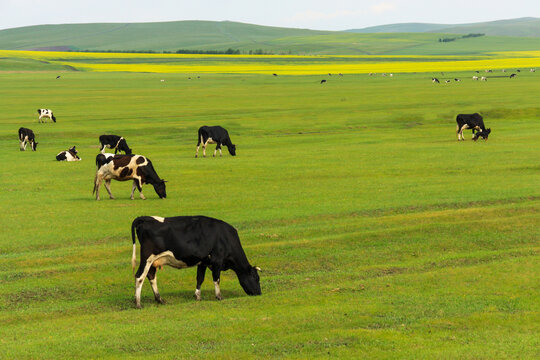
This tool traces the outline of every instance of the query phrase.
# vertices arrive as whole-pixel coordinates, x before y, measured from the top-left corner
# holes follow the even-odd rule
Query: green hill
[[[479,54],[491,51],[520,50],[535,50],[540,48],[540,37],[526,37],[522,38],[486,36],[463,39],[447,31],[443,34],[429,32],[393,33],[365,33],[318,31],[303,29],[279,28],[232,22],[192,21],[179,21],[177,22],[143,23],[103,23],[85,24],[43,25],[0,30],[0,49],[13,50],[78,50],[101,51],[176,51],[180,49],[210,51],[224,51],[230,48],[246,53],[257,52],[280,54],[355,54],[365,55],[378,54],[446,54],[450,55]],[[439,43],[440,37],[456,37],[456,41],[449,43]],[[494,26],[516,27],[517,23],[505,22]],[[466,32],[481,32],[481,29],[469,28]],[[535,21],[529,23],[529,29],[533,29]],[[409,26],[408,31],[415,30]]]
[[[347,30],[348,32],[361,33],[402,33],[404,32],[417,33],[431,32],[460,34],[481,33],[488,35],[495,36],[530,37],[540,37],[540,18],[527,17],[514,19],[485,22],[466,24],[442,24],[420,23],[402,23],[377,26]]]

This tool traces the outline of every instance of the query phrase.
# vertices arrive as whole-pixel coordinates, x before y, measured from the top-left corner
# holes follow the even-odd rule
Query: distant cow
[[[454,81],[458,82],[461,81],[459,78],[454,78]]]
[[[114,149],[115,154],[120,151],[124,151],[127,155],[132,154],[132,151],[127,144],[126,140],[122,137],[115,135],[101,135],[99,138],[100,145],[100,149],[101,153],[104,153],[106,148]]]
[[[326,83],[328,81],[324,79],[323,78],[320,82],[320,84]]]
[[[100,186],[103,181],[105,182],[105,187],[111,199],[115,199],[110,190],[110,183],[112,179],[122,181],[133,180],[133,185],[130,197],[133,201],[135,188],[139,191],[141,199],[145,199],[142,190],[142,185],[147,183],[152,184],[156,192],[160,198],[166,198],[166,191],[165,180],[159,178],[150,160],[141,155],[119,155],[109,156],[112,154],[98,154],[96,158],[96,164],[100,165],[97,170],[94,182],[94,193],[96,193],[96,200],[100,200],[99,191]]]
[[[61,152],[56,156],[56,160],[61,161],[79,161],[82,159],[78,156],[78,152],[75,148],[75,146],[74,146],[69,149]]]
[[[517,74],[513,73],[510,75],[510,78],[513,78],[517,76]]]
[[[56,122],[56,118],[53,113],[52,110],[48,109],[38,109],[37,111],[39,115],[39,117],[38,121],[41,122],[45,122],[45,120],[41,120],[45,117],[49,117],[53,122]]]
[[[482,76],[480,80],[483,81],[487,81],[487,77]]]
[[[273,76],[279,76],[275,73],[273,73]]]
[[[440,83],[439,79],[436,78],[432,78],[432,82],[435,83]]]
[[[140,297],[144,279],[148,277],[154,294],[155,300],[159,303],[164,303],[158,291],[156,275],[156,270],[166,265],[179,269],[197,266],[197,277],[195,294],[196,300],[201,300],[201,285],[204,280],[206,269],[211,268],[215,291],[215,295],[218,300],[222,299],[220,288],[220,272],[231,269],[235,272],[242,287],[248,295],[261,295],[260,281],[258,273],[260,269],[250,264],[241,245],[237,230],[226,222],[205,216],[181,216],[165,218],[156,216],[143,216],[135,219],[132,224],[131,229],[133,248],[131,263],[134,271],[136,264],[136,236],[139,240],[141,257],[138,270],[135,274],[135,293],[136,307],[141,308]]]
[[[200,145],[202,144],[203,148],[203,156],[206,157],[206,148],[207,144],[217,144],[216,148],[213,155],[215,158],[218,149],[222,157],[222,153],[221,146],[223,145],[227,146],[229,152],[232,156],[236,156],[236,145],[232,144],[227,130],[220,126],[201,126],[198,131],[198,141],[197,146],[196,153],[195,157],[197,158]]]
[[[452,81],[450,80],[445,80],[445,83],[450,83]]]
[[[535,68],[531,68],[530,71],[531,72],[535,72],[536,71]]]
[[[483,132],[483,136],[486,141],[487,137],[491,131],[491,129],[486,129],[484,125],[483,119],[481,115],[477,113],[472,114],[461,114],[457,115],[456,119],[457,125],[456,132],[458,137],[458,141],[461,140],[465,140],[463,134],[463,130],[467,129],[471,129],[473,133],[473,139],[474,137],[475,131]]]
[[[478,76],[472,76],[472,80],[478,80],[479,79]]]
[[[27,128],[21,127],[18,132],[18,134],[20,145],[20,149],[21,151],[25,151],[28,144],[28,142],[31,146],[31,150],[36,151],[37,145],[38,144],[35,140],[35,136],[33,131],[32,130]]]

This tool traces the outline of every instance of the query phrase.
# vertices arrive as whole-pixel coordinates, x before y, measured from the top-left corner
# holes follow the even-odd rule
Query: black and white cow
[[[158,291],[156,275],[156,270],[166,265],[180,269],[190,267],[197,266],[197,278],[195,296],[197,300],[201,300],[201,285],[204,280],[206,269],[210,267],[214,283],[215,295],[218,300],[222,299],[220,288],[220,272],[231,269],[235,272],[244,291],[249,295],[261,295],[260,281],[258,273],[260,268],[251,266],[241,245],[237,230],[229,224],[220,220],[204,216],[181,216],[165,218],[156,216],[143,216],[135,219],[131,226],[133,249],[131,262],[134,271],[136,266],[136,236],[139,240],[141,257],[138,270],[135,274],[135,299],[137,308],[141,308],[140,298],[142,286],[145,278],[149,279],[156,302],[164,303]]]
[[[435,83],[440,83],[439,79],[436,78],[432,78],[432,82]]]
[[[44,122],[46,121],[41,118],[48,117],[54,122],[56,122],[56,118],[53,114],[52,110],[48,109],[38,109],[37,111],[39,115],[39,117],[38,121],[40,122]]]
[[[161,199],[166,198],[166,191],[165,180],[159,178],[150,160],[141,155],[126,155],[98,154],[96,158],[96,164],[98,168],[96,172],[94,183],[94,191],[96,194],[96,200],[100,200],[99,191],[102,182],[105,182],[105,187],[111,199],[115,199],[110,190],[110,184],[112,179],[122,181],[133,180],[133,185],[130,197],[133,201],[135,188],[139,191],[141,199],[145,199],[142,190],[142,184],[152,184],[156,192]]]
[[[105,153],[105,148],[115,149],[115,154],[120,151],[124,151],[126,155],[132,154],[132,151],[127,144],[126,140],[122,137],[115,135],[101,135],[99,138],[100,145],[100,149],[101,153]]]
[[[473,135],[474,140],[475,131],[482,132],[483,134],[482,136],[486,141],[488,136],[492,129],[486,129],[481,115],[477,113],[473,114],[461,114],[457,115],[456,120],[457,124],[456,131],[458,137],[458,141],[460,140],[464,140],[463,130],[468,129],[472,129]]]
[[[472,140],[475,141],[477,141],[481,136],[485,141],[487,140],[489,135],[491,131],[491,129],[488,129],[484,131],[480,131],[473,134],[473,136]]]
[[[79,161],[82,159],[78,156],[78,152],[75,148],[75,146],[74,146],[69,149],[61,152],[56,156],[56,160],[61,161]]]
[[[202,144],[203,148],[203,156],[206,157],[206,148],[207,144],[217,144],[216,148],[213,155],[215,158],[218,149],[222,157],[222,153],[221,146],[223,145],[227,146],[229,152],[232,156],[236,156],[236,145],[232,144],[227,130],[220,126],[201,126],[198,131],[198,141],[197,146],[196,153],[195,157],[197,158],[200,145]]]
[[[32,130],[27,128],[21,127],[18,132],[18,134],[20,145],[20,149],[21,151],[25,151],[28,144],[29,143],[30,144],[33,151],[36,151],[37,145],[38,144],[35,140],[35,136],[33,131]]]

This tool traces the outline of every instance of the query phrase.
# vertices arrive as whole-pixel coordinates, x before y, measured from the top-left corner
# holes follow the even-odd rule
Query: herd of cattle
[[[244,291],[249,295],[261,295],[259,274],[260,268],[250,265],[242,247],[236,229],[223,221],[203,216],[182,216],[166,218],[155,216],[143,216],[135,219],[132,223],[131,229],[133,245],[132,268],[136,268],[136,237],[140,244],[140,261],[138,269],[135,273],[135,300],[137,308],[141,307],[140,297],[144,279],[148,277],[157,303],[164,303],[157,286],[156,271],[166,265],[180,269],[197,265],[197,277],[195,294],[196,300],[201,300],[201,287],[207,267],[211,270],[217,299],[222,300],[219,284],[221,271],[231,269],[235,272]],[[124,137],[113,135],[99,136],[100,150],[96,157],[96,170],[93,192],[96,196],[96,200],[100,200],[99,189],[103,182],[110,198],[114,199],[110,189],[111,180],[125,181],[134,180],[130,198],[134,200],[134,191],[138,189],[141,199],[145,199],[142,190],[142,184],[151,184],[161,199],[166,198],[166,181],[158,176],[150,159],[142,155],[133,154]],[[226,129],[219,126],[201,126],[198,131],[198,140],[195,156],[197,158],[201,144],[205,158],[207,144],[216,144],[213,156],[219,152],[222,157],[222,146],[226,146],[232,156],[236,156],[236,146],[232,142]],[[486,141],[492,129],[486,129],[481,114],[457,114],[457,140],[464,140],[463,131],[471,128],[475,142],[480,136]],[[37,144],[34,133],[31,129],[20,127],[19,132],[20,151],[24,151],[29,143],[32,150],[36,152]],[[72,147],[56,155],[57,161],[80,161],[76,147]],[[46,116],[56,124],[56,118],[50,109],[38,109],[40,124]],[[114,153],[105,153],[106,148],[114,149]]]

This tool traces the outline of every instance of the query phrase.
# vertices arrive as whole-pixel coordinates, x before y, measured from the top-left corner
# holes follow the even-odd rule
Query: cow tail
[[[55,122],[56,122],[56,118],[53,114],[52,116],[52,120]]]
[[[137,218],[133,221],[131,228],[132,244],[133,242],[132,251],[132,257],[131,259],[132,271],[135,272],[136,264],[136,240],[137,236],[136,231],[142,220],[143,219]]]

